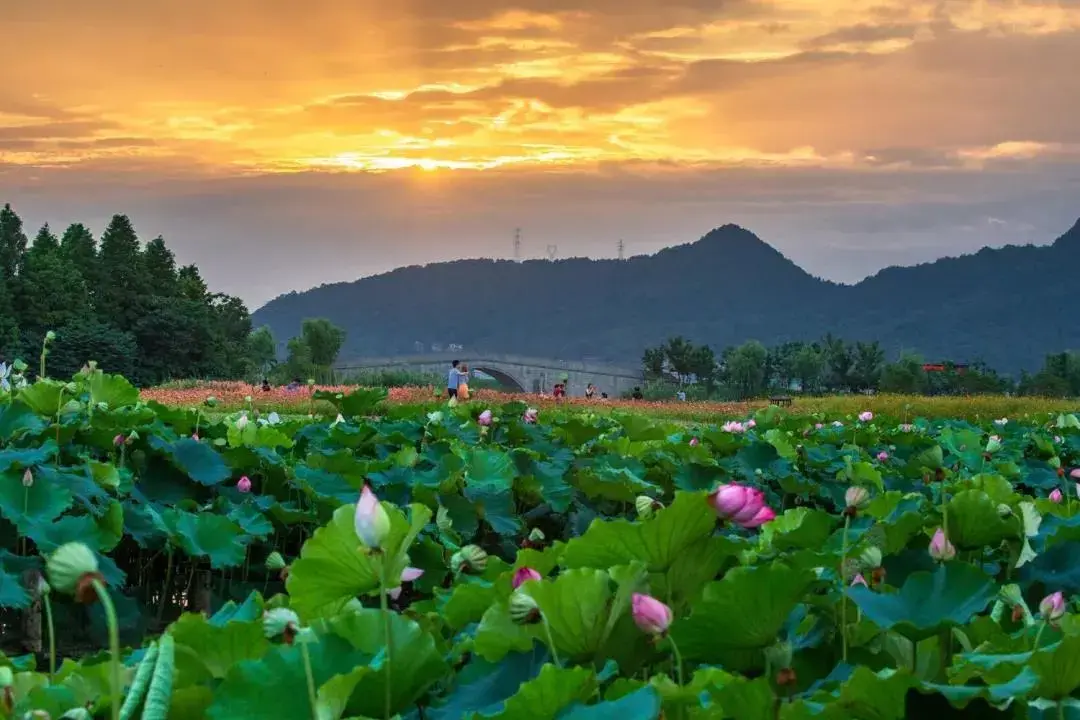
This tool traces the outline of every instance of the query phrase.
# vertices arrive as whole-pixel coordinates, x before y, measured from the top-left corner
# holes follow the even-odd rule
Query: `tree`
[[[716,378],[717,364],[715,353],[708,345],[700,345],[694,347],[690,355],[689,362],[690,372],[706,387],[706,391],[711,393]]]
[[[177,280],[180,294],[187,299],[205,302],[208,295],[208,288],[199,271],[195,265],[187,265],[180,268]]]
[[[854,350],[854,358],[850,374],[850,378],[853,390],[867,390],[876,389],[880,380],[882,368],[885,362],[885,354],[877,341],[868,343],[860,341],[856,343]]]
[[[257,369],[260,375],[267,376],[276,363],[277,353],[276,342],[269,326],[263,326],[249,333],[247,344],[249,359],[253,367]]]
[[[9,291],[13,290],[12,285],[22,264],[24,254],[27,247],[27,238],[23,231],[22,219],[14,211],[9,204],[5,204],[0,213],[0,274],[9,284]]]
[[[312,368],[311,351],[301,337],[296,337],[289,340],[287,344],[287,359],[280,369],[285,378],[304,380],[308,376]]]
[[[642,363],[644,373],[649,379],[662,377],[663,373],[665,360],[665,352],[663,346],[651,348],[646,348],[643,354]]]
[[[12,296],[9,290],[9,281],[0,274],[0,361],[11,362],[16,351],[19,339],[19,330],[14,311],[14,305]]]
[[[799,348],[789,359],[789,376],[798,381],[802,392],[807,393],[812,393],[818,388],[825,365],[825,356],[816,346],[807,344]]]
[[[76,266],[61,252],[58,240],[49,232],[47,224],[37,236],[33,245],[25,255],[18,285],[17,301],[19,322],[23,343],[24,352],[34,352],[45,333],[90,317],[91,311],[87,290],[81,274]]]
[[[727,381],[737,393],[739,397],[744,399],[758,396],[765,390],[765,369],[768,353],[765,347],[759,342],[754,339],[727,351],[724,365]]]
[[[120,374],[131,379],[135,377],[135,362],[137,351],[135,340],[131,333],[125,332],[93,319],[79,321],[71,325],[56,328],[56,338],[50,346],[47,369],[50,376],[58,378],[69,378],[89,361],[96,361],[99,367],[106,372]]]
[[[305,319],[302,324],[301,335],[302,340],[309,350],[312,364],[321,370],[328,370],[335,362],[345,339],[345,331],[323,318]]]
[[[147,244],[143,252],[143,260],[145,271],[151,283],[150,289],[156,296],[171,297],[177,295],[177,272],[174,253],[166,246],[163,237],[159,236]]]
[[[851,388],[851,373],[854,360],[851,349],[842,340],[829,334],[823,339],[822,343],[827,374],[826,384],[830,389],[839,390],[846,390]]]
[[[664,347],[664,352],[667,360],[674,372],[679,375],[681,379],[688,375],[692,374],[694,345],[679,335],[668,340]]]
[[[151,294],[151,283],[146,271],[138,239],[130,220],[125,215],[115,215],[102,236],[100,252],[100,272],[105,280],[97,289],[97,313],[103,322],[118,328],[133,328],[141,317],[140,304],[142,297]]]
[[[904,354],[897,362],[886,365],[881,372],[880,389],[883,392],[907,394],[920,394],[926,392],[929,386],[927,374],[924,370],[922,358],[911,354]]]

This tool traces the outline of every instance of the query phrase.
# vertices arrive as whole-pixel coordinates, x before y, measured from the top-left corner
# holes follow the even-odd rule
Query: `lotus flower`
[[[245,429],[249,423],[249,420],[246,414],[242,414],[237,420],[235,424],[236,429],[241,431]]]
[[[525,582],[533,580],[541,580],[542,578],[539,572],[531,568],[523,566],[515,571],[512,580],[512,588],[516,590],[519,587]]]
[[[523,414],[522,419],[525,423],[529,424],[533,424],[537,422],[538,416],[538,410],[534,408],[528,408]]]
[[[843,422],[839,421],[835,421],[831,424],[833,424],[833,426],[839,428],[839,427],[843,427]]]
[[[280,423],[281,419],[278,413],[272,411],[267,418],[267,423],[270,425],[275,425]]]
[[[199,442],[200,438],[197,432],[193,432],[192,436],[191,437],[193,441]]]
[[[745,428],[749,429],[752,428],[756,427],[756,421],[752,418],[745,423]]]
[[[237,483],[236,487],[239,492],[243,493],[247,493],[251,492],[252,484],[250,480],[247,476],[242,476]]]
[[[721,429],[725,432],[736,434],[744,433],[746,428],[743,424],[736,421],[728,421],[722,425]]]
[[[996,435],[991,435],[988,440],[985,450],[988,453],[994,453],[1000,450],[1002,446],[1001,438]]]
[[[30,468],[27,468],[24,473],[22,479],[22,484],[24,488],[28,488],[32,487],[34,483],[34,479],[33,474]]]
[[[773,519],[776,515],[765,503],[764,494],[759,490],[736,483],[721,484],[708,498],[720,518],[733,522],[747,529],[757,527]]]
[[[357,536],[368,549],[379,549],[389,534],[391,527],[390,517],[366,482],[355,510],[354,525]]]
[[[660,601],[648,595],[635,593],[632,597],[632,614],[634,622],[643,632],[653,635],[662,635],[666,633],[673,619],[672,611],[669,607]]]
[[[425,572],[421,569],[410,567],[406,567],[402,572],[400,579],[400,583],[412,582],[420,578]],[[401,594],[403,589],[400,585],[387,593],[392,600],[397,600]]]
[[[1065,614],[1065,600],[1062,592],[1059,591],[1045,597],[1040,603],[1039,608],[1041,615],[1046,622],[1055,623]]]
[[[851,583],[851,587],[859,586],[870,587],[861,573],[857,573],[854,577]]]
[[[818,430],[824,429],[822,428],[825,426],[821,423],[816,423],[815,425],[815,429]]]
[[[1063,501],[1063,495],[1060,489],[1055,489],[1049,494],[1049,498],[1051,502],[1059,504]]]
[[[477,422],[480,426],[486,427],[491,425],[493,416],[491,410],[484,410],[478,417]]]
[[[1080,480],[1080,467],[1073,469],[1070,473],[1070,477],[1077,480]]]
[[[700,441],[697,437],[692,437],[689,442],[690,447],[695,447],[699,445]]]
[[[113,442],[114,446],[119,447],[123,446],[126,440],[123,434],[118,434],[114,437]]]
[[[941,561],[945,561],[953,559],[956,554],[956,549],[947,538],[943,530],[939,527],[935,533],[929,546],[929,553],[934,560]]]
[[[885,451],[881,451],[876,456],[878,461],[883,463],[888,461],[889,457],[889,453]]]
[[[1002,418],[994,420],[994,424],[1000,426],[1004,426],[1008,423],[1008,419],[1006,418]]]
[[[867,423],[872,421],[874,416],[871,411],[864,411],[858,415],[858,419],[860,422]]]
[[[865,505],[869,500],[869,492],[866,488],[854,486],[848,488],[845,494],[845,503],[848,507],[859,508]]]

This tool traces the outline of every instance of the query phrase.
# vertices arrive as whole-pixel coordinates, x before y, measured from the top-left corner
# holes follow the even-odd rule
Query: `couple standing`
[[[469,372],[467,365],[463,364],[458,360],[454,360],[448,374],[447,387],[448,397],[453,398],[468,399],[469,392],[467,383]]]

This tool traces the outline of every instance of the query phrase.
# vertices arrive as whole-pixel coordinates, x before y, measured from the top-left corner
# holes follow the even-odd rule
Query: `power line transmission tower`
[[[547,247],[547,253],[550,260],[554,260],[557,255],[558,249],[557,245],[553,244],[549,244]]]
[[[624,258],[625,245],[623,240],[621,239],[617,242],[618,260],[623,260]]]
[[[515,261],[521,262],[521,229],[516,227],[515,231],[513,244]]]

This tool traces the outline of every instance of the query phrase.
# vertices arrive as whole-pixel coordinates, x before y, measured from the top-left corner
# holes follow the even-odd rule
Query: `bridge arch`
[[[481,372],[493,378],[505,387],[522,393],[527,392],[524,383],[509,373],[489,364],[482,364],[474,365],[470,365],[470,369]]]

